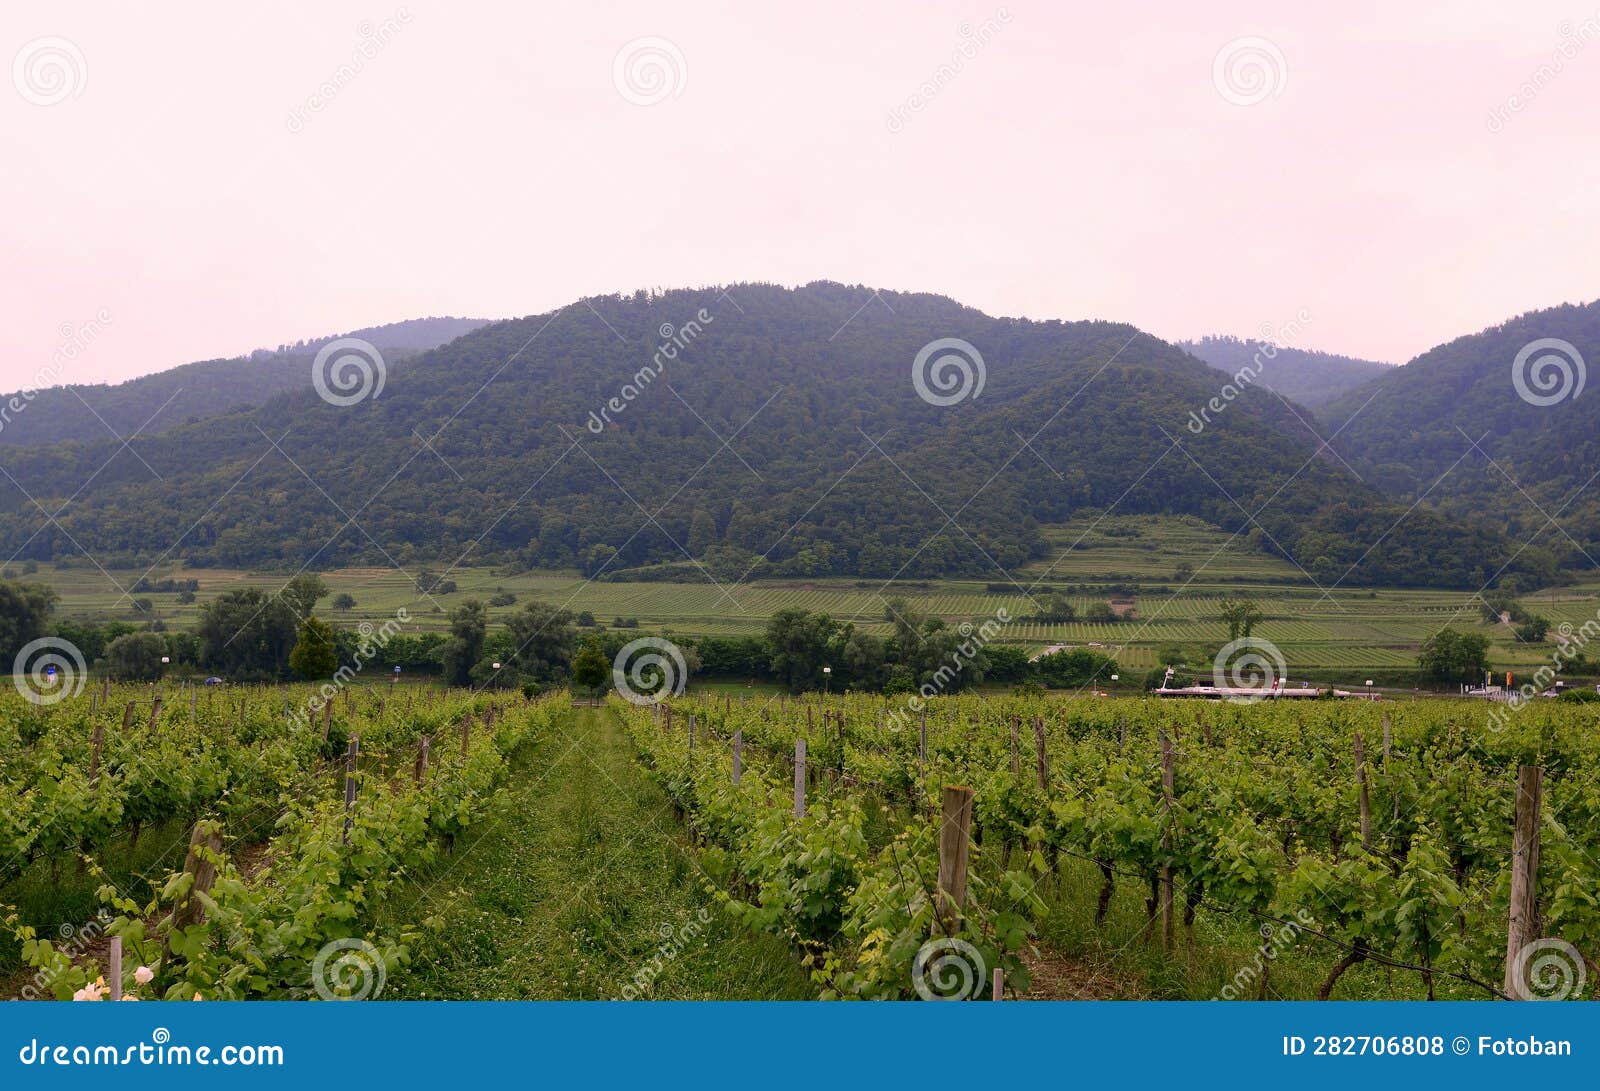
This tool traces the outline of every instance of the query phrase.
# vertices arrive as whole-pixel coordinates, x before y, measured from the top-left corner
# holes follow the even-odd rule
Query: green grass
[[[986,585],[1013,582],[999,572],[983,579],[897,582],[839,579],[760,581],[724,589],[706,583],[588,582],[571,572],[506,573],[484,568],[454,570],[458,591],[431,601],[417,594],[407,574],[388,569],[343,569],[322,574],[334,593],[351,593],[358,605],[346,614],[322,609],[336,624],[383,623],[404,607],[412,617],[406,631],[443,631],[449,609],[472,597],[486,600],[497,592],[514,594],[518,604],[489,610],[496,619],[534,599],[593,614],[603,626],[616,617],[638,618],[641,634],[743,635],[759,633],[773,614],[788,607],[822,611],[871,631],[886,632],[885,603],[901,595],[920,610],[953,621],[991,617],[1004,608],[1014,619],[999,639],[1036,649],[1053,643],[1102,644],[1130,671],[1152,667],[1163,644],[1215,648],[1228,638],[1218,610],[1223,598],[1250,597],[1267,616],[1255,633],[1283,650],[1293,679],[1357,684],[1368,674],[1413,669],[1419,645],[1443,626],[1484,631],[1494,642],[1491,658],[1500,669],[1523,669],[1549,660],[1552,645],[1520,645],[1507,627],[1483,625],[1474,595],[1453,591],[1338,588],[1327,595],[1291,564],[1189,517],[1117,516],[1047,528],[1056,552],[1012,575],[1017,588],[993,594]],[[1096,585],[1070,595],[1080,610],[1107,597],[1103,587],[1132,578],[1141,584],[1133,618],[1116,624],[1038,624],[1024,620],[1034,609],[1022,592],[1036,585],[1060,589]],[[94,568],[42,566],[36,577],[59,590],[59,614],[80,619],[143,621],[111,580]],[[175,594],[149,594],[155,614],[171,628],[193,627],[202,602],[233,587],[281,585],[285,575],[173,566],[151,573],[151,578],[197,578],[202,586],[196,604],[179,604]],[[1588,621],[1600,608],[1600,581],[1527,596],[1526,604],[1556,624]],[[143,572],[112,572],[112,580],[129,587]],[[1187,584],[1176,576],[1179,564],[1192,565],[1196,573]]]
[[[389,978],[385,999],[612,999],[647,975],[640,999],[805,999],[817,994],[793,952],[777,937],[749,934],[726,917],[706,889],[696,852],[661,792],[647,779],[609,709],[587,708],[572,713],[569,734],[541,741],[522,754],[508,803],[435,871],[390,906],[395,922],[435,917],[430,948],[423,957]],[[678,951],[655,965],[670,934]]]

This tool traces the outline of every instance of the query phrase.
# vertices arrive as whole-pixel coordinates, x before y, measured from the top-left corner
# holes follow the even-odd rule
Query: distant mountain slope
[[[1427,504],[1509,525],[1521,541],[1536,533],[1569,564],[1591,570],[1600,556],[1600,373],[1600,305],[1600,301],[1528,313],[1481,332],[1440,345],[1325,408],[1323,415],[1332,428],[1344,427],[1335,446],[1368,481],[1403,499],[1422,497]],[[1529,346],[1547,339],[1564,342],[1529,351]]]
[[[91,442],[109,439],[113,430],[124,438],[142,429],[145,434],[158,434],[189,421],[218,414],[240,406],[255,406],[282,392],[310,387],[313,360],[318,349],[332,337],[255,351],[248,356],[192,363],[114,385],[100,384],[57,387],[40,390],[24,411],[10,414],[0,425],[0,446],[76,441]],[[486,320],[433,316],[358,330],[340,336],[357,337],[376,345],[389,364],[435,347],[487,324]],[[12,395],[0,395],[0,402],[8,402]]]
[[[1274,345],[1270,357],[1263,353],[1264,342],[1225,336],[1206,336],[1199,340],[1178,342],[1180,347],[1216,368],[1232,374],[1247,366],[1259,366],[1262,372],[1256,381],[1289,399],[1317,410],[1353,389],[1378,377],[1392,369],[1392,365],[1334,354]]]
[[[761,284],[584,299],[553,313],[495,324],[419,356],[389,378],[381,396],[339,407],[308,391],[134,441],[132,453],[112,443],[0,451],[0,550],[40,559],[86,551],[103,565],[177,555],[199,564],[294,568],[358,564],[576,566],[600,578],[626,568],[663,576],[857,575],[868,578],[1009,572],[1049,548],[1038,528],[1086,509],[1193,514],[1297,560],[1321,581],[1467,585],[1510,556],[1502,535],[1400,510],[1307,446],[1292,410],[1269,392],[1248,388],[1195,435],[1191,415],[1217,396],[1227,376],[1127,324],[996,319],[945,298],[820,282],[796,290]],[[920,388],[912,373],[936,341],[960,337],[983,357],[967,370],[984,381],[949,387],[960,369],[935,367]]]

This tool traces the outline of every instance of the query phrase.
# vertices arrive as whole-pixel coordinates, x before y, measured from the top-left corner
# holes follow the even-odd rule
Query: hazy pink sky
[[[1598,296],[1600,3],[1377,4],[1193,3],[628,3],[314,2],[263,6],[9,1],[0,15],[0,52],[12,65],[12,87],[0,86],[3,311],[0,315],[0,390],[31,384],[71,328],[105,313],[105,329],[59,380],[106,381],[263,345],[432,313],[498,317],[541,312],[593,293],[759,279],[793,284],[821,278],[944,293],[994,314],[1127,320],[1166,338],[1257,331],[1311,313],[1297,344],[1396,361],[1521,311]],[[645,35],[670,40],[684,62],[664,101],[639,106],[619,91],[612,66],[620,48]],[[1241,106],[1218,91],[1212,61],[1230,41],[1264,37],[1283,57],[1264,102]],[[67,96],[17,63],[45,36],[69,41]],[[306,103],[385,19],[398,30],[314,113]],[[1563,70],[1493,132],[1489,119],[1566,42]],[[952,62],[961,69],[913,113],[906,101]],[[987,22],[997,29],[969,60],[957,48]]]

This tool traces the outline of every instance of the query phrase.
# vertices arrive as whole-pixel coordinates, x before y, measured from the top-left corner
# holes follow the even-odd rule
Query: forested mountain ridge
[[[358,563],[576,565],[594,576],[651,565],[676,576],[853,575],[876,578],[1008,572],[1046,549],[1038,527],[1086,508],[1194,514],[1294,558],[1320,581],[1481,584],[1511,553],[1498,532],[1449,524],[1428,512],[1405,514],[1308,446],[1292,409],[1266,390],[1245,390],[1196,435],[1185,426],[1228,379],[1177,348],[1124,324],[996,319],[937,295],[891,293],[821,281],[795,290],[761,284],[584,299],[550,314],[497,323],[412,359],[376,397],[337,407],[306,391],[133,442],[138,458],[110,443],[0,452],[0,549],[40,559],[87,550],[101,564],[179,555],[197,564],[299,568]],[[918,394],[912,366],[927,345],[959,337],[981,352],[983,382],[978,394],[941,406]]]
[[[1416,497],[1457,518],[1476,518],[1507,525],[1520,542],[1537,536],[1568,565],[1592,570],[1600,552],[1600,495],[1593,487],[1600,470],[1600,379],[1600,305],[1600,301],[1527,313],[1481,332],[1440,345],[1325,408],[1322,415],[1331,429],[1342,429],[1334,445],[1367,481],[1408,502]]]
[[[1392,365],[1335,354],[1227,336],[1206,336],[1198,340],[1178,342],[1179,347],[1216,368],[1234,375],[1244,368],[1258,369],[1259,374],[1253,381],[1315,411],[1356,388],[1392,370]]]
[[[41,389],[28,399],[24,411],[8,413],[0,426],[0,446],[72,442],[94,442],[110,439],[112,430],[125,437],[134,433],[159,434],[182,424],[244,406],[255,406],[280,393],[311,387],[313,362],[320,347],[335,338],[329,337],[257,350],[245,356],[195,362],[115,384],[80,384]],[[486,320],[449,317],[429,317],[356,330],[338,336],[359,338],[375,345],[390,365],[488,324]],[[0,403],[14,403],[21,394],[0,395]]]

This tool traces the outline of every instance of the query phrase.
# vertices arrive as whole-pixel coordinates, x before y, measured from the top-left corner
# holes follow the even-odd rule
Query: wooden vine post
[[[806,739],[800,738],[795,742],[793,812],[795,817],[802,818],[806,815]]]
[[[88,779],[91,785],[98,783],[104,736],[104,725],[96,721],[92,735],[90,765]]]
[[[356,768],[359,751],[359,738],[353,735],[348,743],[345,759],[345,784],[344,817],[342,843],[348,846],[353,826],[353,815],[357,792]]]
[[[1044,718],[1036,716],[1033,721],[1038,785],[1042,792],[1048,793],[1049,785],[1049,763]]]
[[[147,731],[153,737],[157,727],[158,720],[163,709],[163,698],[158,695],[153,702],[148,723]]]
[[[1358,793],[1360,828],[1363,850],[1369,853],[1373,850],[1371,815],[1363,737],[1360,732],[1356,732],[1354,738],[1355,771]]]
[[[742,756],[743,744],[742,729],[735,731],[733,739],[732,783],[736,788],[742,783],[742,768],[743,760]]]
[[[426,778],[429,766],[431,739],[429,735],[423,735],[420,740],[419,747],[414,769],[414,782],[418,785],[423,784]]]
[[[919,730],[919,762],[925,764],[927,760],[927,715],[926,706],[920,711]]]
[[[1174,756],[1172,743],[1165,731],[1158,731],[1162,774],[1163,812],[1165,819],[1165,830],[1163,834],[1163,848],[1169,859],[1174,847],[1172,827],[1175,792]],[[1175,924],[1174,916],[1175,890],[1173,870],[1169,862],[1162,867],[1160,878],[1160,909],[1163,946],[1170,949],[1174,944]]]
[[[1520,1000],[1529,997],[1528,984],[1519,965],[1521,954],[1526,946],[1538,938],[1537,876],[1540,850],[1540,820],[1542,801],[1542,767],[1525,765],[1519,767],[1512,858],[1512,879],[1503,993]]]
[[[135,703],[130,701],[125,708],[122,721],[122,730],[125,735],[130,730],[135,710]]]
[[[697,716],[691,712],[688,718],[688,761],[692,778],[697,722]]]
[[[213,820],[201,820],[194,826],[183,870],[192,880],[187,891],[177,901],[172,912],[171,923],[174,931],[188,928],[203,922],[205,915],[204,903],[197,895],[209,893],[216,879],[216,863],[222,849],[221,823]],[[170,932],[165,947],[166,959],[172,958]]]
[[[461,755],[463,759],[467,758],[469,751],[471,730],[472,726],[472,714],[469,709],[463,716],[461,727]]]
[[[330,734],[333,709],[333,703],[331,700],[324,703],[322,710],[322,739],[325,741],[329,738]]]
[[[1011,770],[1013,776],[1020,776],[1021,771],[1020,752],[1020,716],[1014,714],[1010,717],[1009,728],[1009,735]]]
[[[121,1001],[123,991],[123,942],[121,936],[114,936],[110,938],[108,979],[109,999],[113,1001]]]
[[[947,935],[953,935],[958,931],[966,895],[974,792],[969,787],[947,785],[943,788],[939,842],[937,926]]]

